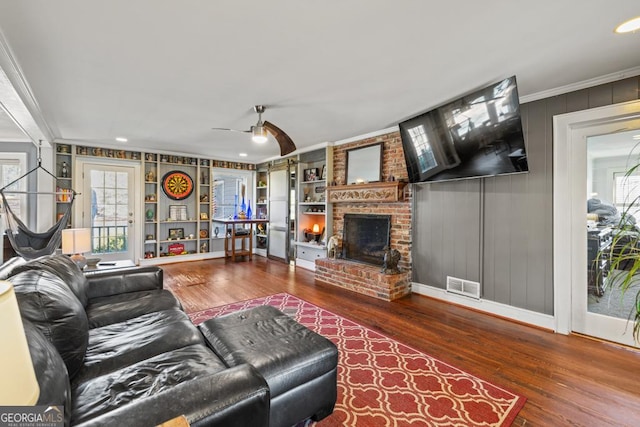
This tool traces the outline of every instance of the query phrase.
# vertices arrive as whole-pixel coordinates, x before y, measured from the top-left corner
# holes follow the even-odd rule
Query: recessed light
[[[242,157],[246,157],[249,155],[246,153],[239,153],[239,156]]]
[[[636,31],[640,29],[640,15],[639,17],[633,18],[622,23],[616,27],[614,31],[617,33],[625,33],[632,32]]]
[[[117,137],[114,139],[118,142],[128,142],[128,139],[123,137]]]
[[[636,140],[640,140],[640,134],[635,134],[637,135],[633,135],[632,139]]]

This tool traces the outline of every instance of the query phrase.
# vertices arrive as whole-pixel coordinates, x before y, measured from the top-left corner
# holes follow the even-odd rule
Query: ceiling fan
[[[216,127],[211,129],[218,130],[233,131],[247,133],[251,133],[253,142],[262,143],[267,142],[267,130],[276,140],[280,147],[281,156],[284,156],[296,150],[296,147],[291,138],[282,130],[270,122],[266,121],[262,122],[262,114],[266,109],[264,105],[254,105],[254,110],[258,115],[258,120],[256,125],[251,126],[249,130],[241,130],[226,128],[220,128]]]

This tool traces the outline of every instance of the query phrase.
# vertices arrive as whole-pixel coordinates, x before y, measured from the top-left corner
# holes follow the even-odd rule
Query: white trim
[[[381,135],[388,134],[394,132],[399,132],[399,129],[398,125],[397,125],[384,129],[378,130],[368,133],[344,139],[334,142],[334,146],[336,146],[358,141],[379,136]]]
[[[296,267],[300,267],[306,269],[306,270],[315,271],[315,261],[310,261],[303,259],[299,258],[295,258],[295,263]]]
[[[411,287],[413,293],[430,297],[443,301],[452,303],[487,313],[525,323],[534,326],[550,330],[554,330],[555,322],[553,316],[535,312],[528,310],[484,299],[476,299],[462,296],[446,292],[446,290],[418,283],[412,282]]]
[[[563,94],[572,92],[597,86],[603,84],[609,83],[631,77],[640,75],[640,66],[635,67],[586,80],[555,88],[550,89],[520,97],[520,103],[525,103],[552,97]]]
[[[585,137],[584,129],[624,120],[640,117],[640,100],[622,103],[554,116],[553,121],[553,230],[553,240],[554,262],[553,268],[555,328],[557,332],[567,334],[572,331],[572,284],[575,276],[586,274],[580,267],[581,263],[574,259],[576,249],[572,237],[576,231],[575,227],[585,228],[585,224],[579,224],[573,219],[575,214],[573,195],[575,186],[579,187],[585,183],[575,181],[574,174],[573,159],[575,155],[573,148],[575,142]]]

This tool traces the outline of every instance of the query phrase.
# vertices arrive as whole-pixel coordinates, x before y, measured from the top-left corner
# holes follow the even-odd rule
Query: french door
[[[82,195],[76,208],[80,210],[79,214],[76,210],[76,227],[91,228],[92,244],[92,257],[97,257],[104,261],[127,260],[136,260],[136,254],[140,252],[140,239],[138,225],[141,213],[140,198],[135,196],[141,194],[140,183],[140,166],[135,164],[127,165],[78,160],[78,169],[82,171],[81,182],[76,184],[77,188],[81,188]]]
[[[611,276],[605,277],[608,269],[607,260],[596,253],[608,250],[611,236],[618,231],[619,218],[608,219],[606,214],[615,208],[616,179],[621,171],[627,171],[637,159],[637,147],[634,156],[629,156],[633,143],[623,146],[619,140],[624,136],[632,140],[634,134],[640,133],[640,120],[637,115],[624,110],[621,117],[591,117],[588,112],[578,118],[587,120],[574,122],[565,128],[566,135],[557,135],[555,143],[564,147],[557,148],[564,154],[556,155],[556,168],[554,172],[554,234],[555,260],[558,270],[554,276],[554,284],[560,290],[556,292],[556,310],[561,324],[563,316],[567,314],[568,330],[587,335],[631,346],[638,346],[633,337],[633,322],[632,307],[625,306],[619,287]],[[631,288],[626,296],[635,298],[636,288]]]
[[[269,176],[269,218],[268,257],[278,259],[288,263],[289,224],[289,215],[290,175],[288,166],[283,165],[281,169],[271,170]]]

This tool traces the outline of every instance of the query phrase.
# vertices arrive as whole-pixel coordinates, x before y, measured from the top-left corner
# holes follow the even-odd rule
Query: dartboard
[[[185,199],[192,193],[194,188],[193,181],[189,175],[180,171],[170,171],[163,176],[162,181],[162,188],[164,192],[170,199],[177,200]]]

